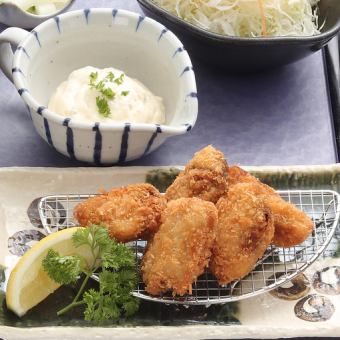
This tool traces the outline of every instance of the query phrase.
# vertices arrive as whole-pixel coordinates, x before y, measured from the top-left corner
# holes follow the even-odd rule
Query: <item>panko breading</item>
[[[218,224],[216,234],[216,240],[214,244],[212,256],[210,263],[210,270],[216,277],[221,285],[243,277],[251,271],[260,257],[262,257],[272,240],[274,233],[274,228],[273,219],[270,210],[266,208],[262,198],[255,196],[253,192],[257,184],[236,184],[229,188],[228,198],[221,198],[217,204],[218,214]]]
[[[153,296],[172,289],[173,295],[183,295],[189,291],[190,292],[191,286],[198,276],[204,272],[204,268],[208,266],[209,259],[211,255],[211,250],[215,236],[215,230],[217,223],[217,209],[211,202],[207,202],[197,198],[181,198],[181,199],[170,201],[162,216],[162,224],[159,230],[149,244],[142,262],[142,274],[143,280],[146,285],[146,291]]]
[[[165,196],[168,201],[184,197],[196,197],[216,203],[220,197],[224,196],[227,192],[228,187],[227,182],[228,166],[223,154],[212,146],[208,146],[197,152],[191,160],[187,164],[183,172],[180,173],[173,183],[167,190]]]
[[[276,246],[283,247],[290,247],[302,243],[311,233],[313,229],[313,222],[305,213],[292,204],[284,200],[276,193],[274,189],[262,183],[250,174],[237,166],[230,166],[228,180],[230,187],[238,183],[253,183],[257,185],[256,191],[258,195],[264,198],[266,206],[271,210],[274,218],[275,232],[273,242]]]
[[[161,214],[165,207],[165,200],[160,194],[156,188],[149,184],[137,184],[113,189],[107,193],[91,198],[77,205],[74,211],[74,216],[82,226],[87,226],[93,224],[101,224],[108,229],[110,237],[115,239],[120,242],[128,242],[139,238],[148,239],[157,231],[161,223]]]
[[[74,217],[77,219],[81,226],[86,226],[90,224],[100,224],[101,220],[100,221],[100,217],[97,213],[97,209],[104,204],[107,200],[107,193],[103,193],[103,194],[89,198],[76,206],[74,212]]]

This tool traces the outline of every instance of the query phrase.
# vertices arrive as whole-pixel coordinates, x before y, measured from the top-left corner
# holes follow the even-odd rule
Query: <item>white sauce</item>
[[[52,96],[48,105],[48,109],[60,115],[80,121],[85,122],[113,122],[146,123],[161,124],[165,123],[165,111],[162,98],[156,96],[146,87],[140,82],[125,75],[124,80],[121,85],[111,82],[106,82],[105,86],[111,88],[116,94],[115,98],[108,101],[111,113],[109,117],[105,117],[99,113],[96,101],[96,97],[100,96],[100,92],[94,89],[89,86],[90,78],[90,74],[94,72],[98,72],[98,81],[104,79],[110,71],[118,78],[123,72],[114,68],[98,69],[93,67],[87,66],[71,73],[67,80],[60,84],[56,91]],[[121,93],[125,91],[129,91],[126,97]]]
[[[65,7],[69,2],[69,0],[58,0],[54,1],[44,0],[5,0],[4,3],[10,3],[14,4],[24,11],[28,11],[30,13],[36,15],[48,15],[52,14]],[[1,0],[0,3],[2,2]]]

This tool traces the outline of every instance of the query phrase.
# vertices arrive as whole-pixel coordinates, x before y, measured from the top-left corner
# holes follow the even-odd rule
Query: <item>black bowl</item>
[[[288,64],[305,57],[319,50],[331,40],[340,30],[340,0],[321,0],[319,4],[319,22],[326,22],[321,33],[315,36],[291,37],[246,38],[225,36],[207,31],[191,24],[164,10],[150,0],[137,0],[143,11],[146,15],[160,22],[173,31],[182,41],[185,47],[191,55],[211,64],[234,70],[261,70]]]

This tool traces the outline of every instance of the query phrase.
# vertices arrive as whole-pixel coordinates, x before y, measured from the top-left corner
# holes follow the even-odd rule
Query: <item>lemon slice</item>
[[[35,306],[61,286],[48,277],[42,266],[42,261],[45,257],[49,249],[51,248],[59,252],[61,256],[73,255],[77,254],[84,257],[86,261],[91,261],[92,257],[90,249],[87,245],[75,248],[72,241],[72,235],[81,227],[75,227],[62,230],[49,235],[37,243],[30,249],[20,259],[10,275],[6,292],[6,299],[7,307],[19,316],[23,316],[28,310]]]

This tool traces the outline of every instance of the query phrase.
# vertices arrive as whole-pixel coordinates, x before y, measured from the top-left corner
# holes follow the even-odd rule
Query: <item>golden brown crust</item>
[[[276,246],[283,247],[290,247],[302,243],[311,233],[313,229],[313,222],[305,213],[292,204],[285,201],[276,193],[274,189],[262,183],[247,172],[237,166],[231,166],[229,169],[229,175],[228,179],[230,187],[238,183],[253,183],[257,185],[256,190],[256,194],[264,199],[266,206],[272,211],[274,219],[275,231],[273,242]]]
[[[143,258],[142,265],[142,277],[146,285],[146,289],[149,294],[156,295],[172,289],[174,295],[183,295],[190,290],[191,285],[207,266],[211,254],[211,250],[215,236],[215,230],[217,223],[217,209],[212,203],[201,200],[197,198],[181,198],[181,199],[170,201],[162,216],[162,224],[159,230],[155,235],[152,241],[148,243],[148,248]]]
[[[165,196],[168,201],[184,197],[196,197],[216,203],[221,196],[226,195],[228,186],[227,182],[228,166],[226,161],[222,152],[219,151],[211,146],[208,146],[197,152],[191,160],[187,164],[184,171],[179,175],[171,186],[167,190]]]
[[[139,238],[148,239],[157,231],[161,223],[161,214],[165,207],[165,200],[156,189],[151,184],[135,184],[120,188],[116,188],[105,194],[96,197],[96,199],[89,199],[77,206],[74,211],[74,215],[82,226],[87,226],[93,224],[101,224],[108,228],[110,236],[121,242],[128,242]]]
[[[249,173],[238,166],[233,165],[229,167],[228,172],[228,182],[229,186],[231,186],[240,183],[255,183],[259,182],[256,178]]]
[[[107,200],[107,194],[105,193],[90,198],[77,205],[74,210],[74,216],[82,226],[86,226],[89,224],[98,224],[101,222],[99,217],[96,212],[98,208],[104,204]]]
[[[217,204],[218,212],[218,223],[212,258],[211,257],[210,268],[212,272],[217,278],[220,284],[226,284],[234,280],[242,278],[252,270],[259,258],[263,256],[273,237],[274,231],[273,219],[269,209],[265,207],[263,200],[254,194],[256,184],[249,183],[233,185],[229,190],[228,198],[221,198]]]

